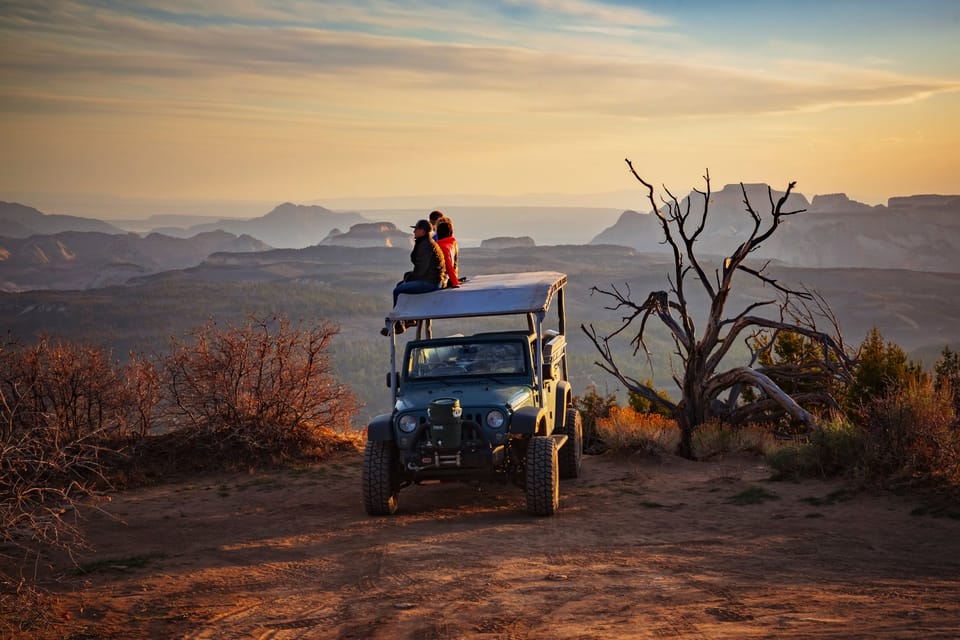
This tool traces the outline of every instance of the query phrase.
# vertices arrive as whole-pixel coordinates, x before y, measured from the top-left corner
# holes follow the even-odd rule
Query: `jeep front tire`
[[[362,474],[362,491],[365,510],[370,515],[391,515],[397,512],[399,504],[399,480],[397,472],[398,454],[393,442],[368,440],[365,447]]]
[[[525,481],[527,512],[536,516],[549,516],[554,514],[558,506],[559,500],[559,466],[557,449],[552,438],[544,436],[535,436],[530,439],[526,458]]]

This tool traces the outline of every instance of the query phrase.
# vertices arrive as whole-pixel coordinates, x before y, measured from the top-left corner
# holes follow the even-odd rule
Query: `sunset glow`
[[[876,204],[898,194],[960,193],[960,5],[951,0],[792,2],[497,0],[491,2],[235,0],[211,3],[194,0],[12,0],[0,12],[0,199],[94,194],[130,198],[291,201],[444,194],[573,196],[630,190],[635,186],[622,161],[628,156],[651,181],[685,192],[709,169],[716,182],[766,182],[781,187],[793,179],[805,195],[843,191],[855,199]]]

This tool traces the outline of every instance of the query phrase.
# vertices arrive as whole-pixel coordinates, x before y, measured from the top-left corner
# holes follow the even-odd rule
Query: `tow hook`
[[[462,467],[462,461],[461,454],[458,450],[455,454],[441,454],[437,451],[432,456],[421,456],[419,464],[411,461],[407,463],[407,469],[413,471],[418,471],[431,468],[452,467]]]

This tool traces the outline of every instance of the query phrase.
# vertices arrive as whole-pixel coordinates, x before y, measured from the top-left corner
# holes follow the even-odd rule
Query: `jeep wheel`
[[[553,515],[558,507],[559,499],[559,472],[558,453],[552,438],[541,436],[535,436],[530,439],[526,460],[526,498],[527,510],[530,514],[538,516],[546,516]]]
[[[563,429],[559,432],[567,436],[567,442],[559,449],[559,463],[560,479],[578,478],[581,473],[583,442],[583,431],[581,415],[577,409],[569,408],[566,413],[566,420]]]
[[[365,447],[362,474],[362,490],[365,509],[369,515],[392,515],[397,511],[399,502],[399,481],[397,473],[397,452],[393,442],[389,442],[368,440]]]

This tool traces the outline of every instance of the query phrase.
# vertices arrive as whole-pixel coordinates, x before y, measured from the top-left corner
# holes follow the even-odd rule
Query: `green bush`
[[[945,389],[952,395],[953,401],[955,418],[960,417],[960,354],[956,353],[946,346],[942,352],[941,356],[935,365],[934,369],[935,375],[935,385],[938,390]]]
[[[582,420],[584,445],[585,450],[589,452],[597,452],[605,448],[598,433],[597,425],[599,420],[609,418],[613,408],[617,406],[617,402],[615,394],[602,395],[594,385],[588,385],[583,396],[575,397],[573,401],[574,406],[580,411]]]
[[[628,406],[639,414],[651,413],[670,418],[674,417],[672,413],[668,408],[641,395],[632,391],[628,391]],[[657,390],[657,395],[665,400],[670,401],[668,394],[662,390]],[[648,379],[643,383],[652,389],[654,388],[653,381]]]
[[[873,327],[860,346],[852,381],[847,390],[846,404],[849,410],[856,412],[875,398],[881,397],[890,390],[904,387],[912,379],[918,378],[922,372],[917,364],[908,361],[904,350],[893,342],[885,342],[879,330]]]
[[[863,434],[858,427],[841,416],[837,415],[832,420],[822,423],[805,440],[797,439],[792,443],[769,450],[765,457],[768,464],[775,472],[775,477],[782,478],[815,477],[831,477],[853,473],[861,465],[863,448]]]

